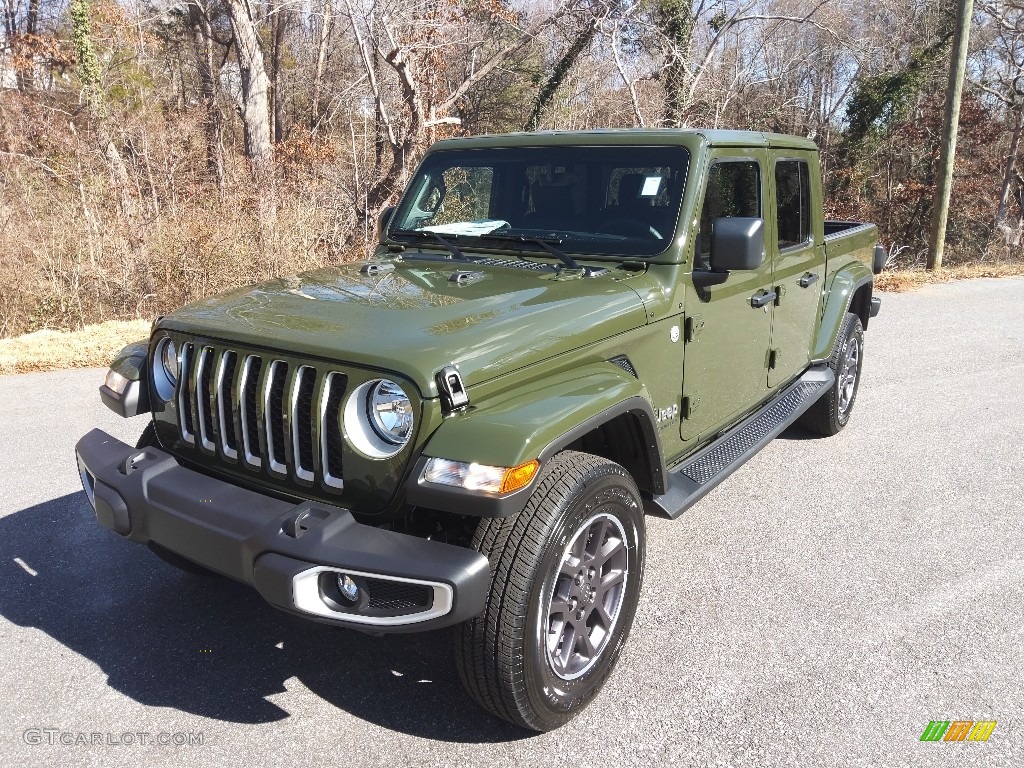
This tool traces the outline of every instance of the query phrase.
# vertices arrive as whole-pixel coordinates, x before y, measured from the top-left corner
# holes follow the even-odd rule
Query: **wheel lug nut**
[[[575,579],[575,584],[578,586],[582,585],[584,580],[582,574],[578,574]]]
[[[581,621],[584,619],[585,613],[583,609],[580,609],[576,614],[576,618]]]

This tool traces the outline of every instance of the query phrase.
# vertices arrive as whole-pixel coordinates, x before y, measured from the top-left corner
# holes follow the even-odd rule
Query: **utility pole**
[[[953,44],[943,128],[943,138],[938,169],[937,190],[933,204],[930,245],[927,266],[929,270],[939,269],[942,265],[953,174],[962,91],[965,72],[971,22],[973,14],[973,0],[958,0],[959,9]]]

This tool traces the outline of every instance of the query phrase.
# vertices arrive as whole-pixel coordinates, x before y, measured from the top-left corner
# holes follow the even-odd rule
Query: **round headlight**
[[[158,343],[152,363],[152,378],[156,394],[163,402],[169,402],[173,396],[179,373],[179,363],[174,342],[168,338],[164,338]]]
[[[176,384],[178,376],[178,362],[176,346],[171,339],[167,339],[162,345],[161,361],[163,366],[163,370],[173,385]]]
[[[389,380],[382,380],[375,383],[368,392],[366,403],[368,419],[374,431],[382,439],[393,446],[403,446],[409,441],[412,432],[413,422],[412,406],[408,396],[399,385]]]

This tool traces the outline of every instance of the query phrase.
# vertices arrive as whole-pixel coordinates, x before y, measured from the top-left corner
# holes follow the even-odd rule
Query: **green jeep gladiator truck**
[[[885,257],[873,225],[823,220],[819,154],[810,140],[763,133],[695,130],[633,130],[512,134],[441,141],[429,149],[399,203],[381,216],[378,246],[369,260],[291,276],[201,300],[156,319],[148,342],[127,347],[112,365],[99,394],[121,416],[146,415],[150,422],[135,448],[94,429],[75,446],[83,486],[101,524],[181,567],[215,572],[253,586],[272,606],[312,620],[370,632],[413,632],[453,626],[456,660],[468,694],[494,714],[526,728],[549,731],[568,721],[594,698],[611,672],[634,620],[644,571],[645,512],[677,517],[794,421],[827,436],[843,429],[857,396],[866,328],[881,306],[871,289]]]

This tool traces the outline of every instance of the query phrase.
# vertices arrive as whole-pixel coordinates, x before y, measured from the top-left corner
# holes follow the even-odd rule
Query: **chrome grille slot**
[[[316,375],[315,369],[309,366],[302,366],[297,369],[292,388],[290,407],[290,418],[293,450],[294,472],[296,477],[302,480],[311,482],[314,477],[313,446],[313,398]]]
[[[192,403],[192,374],[191,368],[194,347],[190,342],[182,345],[180,355],[180,366],[178,392],[178,414],[180,431],[183,441],[195,445],[195,433],[191,407]]]
[[[335,489],[343,489],[342,470],[342,441],[340,419],[343,397],[345,390],[346,378],[342,373],[332,372],[327,375],[320,401],[320,431],[323,480],[325,485]]]
[[[212,390],[214,353],[212,347],[206,346],[201,349],[197,356],[194,384],[195,392],[195,402],[199,442],[202,447],[210,452],[216,449],[212,438],[213,422],[213,412],[212,403],[214,394]]]
[[[262,466],[261,452],[259,446],[259,423],[257,406],[259,382],[262,365],[261,359],[253,354],[246,357],[241,375],[239,393],[240,419],[242,431],[242,449],[245,462],[253,467],[258,468]]]
[[[224,351],[221,355],[217,373],[216,389],[217,395],[216,400],[221,449],[224,456],[231,460],[237,460],[238,455],[236,433],[236,422],[235,418],[236,406],[234,395],[235,389],[234,385],[238,354],[233,351]]]
[[[181,439],[179,446],[193,453],[201,450],[205,461],[212,460],[312,488],[338,495],[343,489],[343,452],[347,449],[342,422],[348,382],[347,374],[292,358],[272,356],[209,339],[182,339],[179,344],[181,373],[175,395],[177,428]]]
[[[286,455],[286,431],[284,405],[285,386],[288,372],[288,364],[280,360],[275,360],[270,364],[264,388],[264,416],[266,436],[266,450],[268,466],[274,473],[287,474]]]

